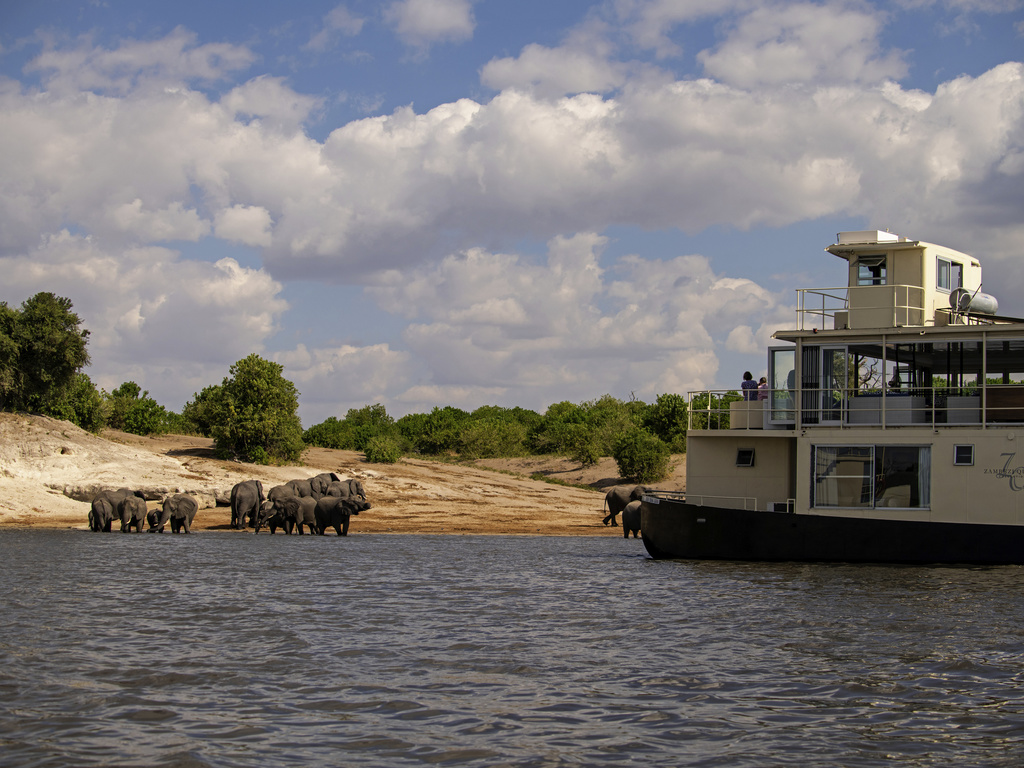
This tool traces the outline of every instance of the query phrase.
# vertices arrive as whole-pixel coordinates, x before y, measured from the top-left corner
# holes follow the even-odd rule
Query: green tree
[[[168,432],[168,414],[166,409],[149,396],[148,391],[142,391],[138,384],[130,381],[124,383],[107,396],[107,406],[109,410],[107,418],[108,426],[133,434],[145,435]]]
[[[273,461],[298,461],[304,448],[300,418],[297,414],[298,392],[293,383],[283,377],[283,366],[266,360],[254,353],[231,366],[229,377],[224,379],[220,390],[209,404],[212,418],[211,433],[219,450],[236,452],[246,460],[261,463]]]
[[[225,392],[222,385],[211,385],[206,387],[200,393],[195,393],[192,400],[186,403],[182,410],[181,419],[191,426],[191,430],[205,437],[213,437],[213,428],[214,424],[225,421],[228,415]]]
[[[622,478],[635,483],[644,484],[657,481],[667,476],[670,454],[668,446],[658,438],[643,429],[635,428],[620,435],[616,442],[612,453]]]
[[[49,415],[71,422],[88,431],[97,433],[106,425],[103,398],[89,377],[81,371],[74,375],[71,385],[65,390],[64,397],[50,406]]]
[[[74,383],[75,374],[89,362],[87,347],[89,331],[80,329],[80,318],[71,311],[72,301],[44,291],[23,302],[20,310],[12,310],[4,303],[0,305],[0,366],[0,392],[3,407],[47,414],[63,402]]]
[[[655,403],[649,406],[644,417],[643,426],[667,444],[672,452],[679,453],[685,452],[685,443],[687,428],[687,404],[684,396],[677,394],[662,394],[657,396]]]

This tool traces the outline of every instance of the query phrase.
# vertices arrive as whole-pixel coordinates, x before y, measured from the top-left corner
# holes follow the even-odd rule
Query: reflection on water
[[[190,536],[100,535],[77,531],[0,531],[4,581],[0,608],[0,764],[23,766],[515,765],[812,766],[955,765],[1018,766],[1024,756],[1023,569],[657,562],[645,558],[640,541],[612,537],[478,537],[410,536],[292,537],[205,533]]]

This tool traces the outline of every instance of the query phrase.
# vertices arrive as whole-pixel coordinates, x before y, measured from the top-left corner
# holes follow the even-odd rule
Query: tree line
[[[110,392],[98,390],[82,370],[89,362],[87,346],[90,331],[84,330],[68,299],[41,292],[15,309],[0,301],[0,409],[54,416],[96,433],[105,427],[143,435],[165,433],[194,434],[211,437],[219,453],[255,463],[297,462],[307,445],[364,452],[370,462],[394,462],[406,454],[465,459],[557,454],[568,457],[587,467],[603,456],[615,457],[622,477],[637,482],[653,482],[667,475],[669,455],[685,451],[687,413],[685,399],[678,394],[661,394],[651,404],[635,399],[624,401],[608,395],[578,404],[565,401],[553,404],[542,413],[518,407],[485,406],[469,412],[449,405],[393,419],[381,403],[349,410],[344,418],[332,417],[303,431],[297,412],[299,391],[283,374],[283,366],[253,354],[235,363],[220,384],[207,386],[186,403],[180,414],[165,409],[131,380]]]

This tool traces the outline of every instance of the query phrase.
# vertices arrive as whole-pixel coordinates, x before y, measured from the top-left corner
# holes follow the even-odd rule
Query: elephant
[[[629,502],[640,500],[647,489],[642,485],[631,486],[615,486],[607,491],[604,504],[608,511],[602,522],[606,525],[617,526],[616,516],[624,509]]]
[[[317,532],[316,517],[316,510],[317,500],[311,497],[290,496],[266,502],[261,508],[260,516],[256,526],[256,533],[263,525],[278,527],[283,527],[287,534],[291,534],[296,527],[301,536],[304,532],[303,527],[308,527],[311,534]]]
[[[257,535],[261,528],[265,527],[269,528],[270,533],[274,534],[277,528],[285,528],[285,519],[283,513],[276,505],[275,501],[268,499],[262,503],[256,517],[253,519],[254,531]]]
[[[141,491],[136,491],[126,488],[115,490],[105,490],[98,493],[92,500],[88,518],[90,530],[97,532],[110,532],[112,521],[116,518],[120,518],[119,504],[127,497],[134,496],[143,499],[144,497]]]
[[[323,535],[330,526],[336,530],[338,536],[347,536],[351,516],[370,508],[370,504],[364,500],[354,497],[344,497],[326,496],[317,501],[315,512],[316,522],[318,533]]]
[[[623,532],[624,538],[629,538],[630,531],[636,539],[640,533],[641,515],[641,506],[642,502],[638,500],[628,502],[621,512]]]
[[[314,497],[319,498],[327,494],[328,486],[333,482],[339,481],[339,477],[334,472],[325,472],[315,476],[309,480]]]
[[[312,484],[312,478],[304,478],[287,481],[284,485],[293,488],[293,495],[303,498],[309,497],[318,498]]]
[[[265,500],[262,483],[258,480],[249,480],[238,483],[232,488],[230,497],[231,509],[231,527],[243,530],[246,526],[246,516],[250,525],[255,525],[255,521],[260,508]]]
[[[137,532],[141,532],[146,522],[147,512],[147,506],[145,500],[134,494],[124,498],[118,506],[118,512],[121,525],[121,532],[125,533],[129,533],[133,526]]]
[[[362,482],[356,479],[343,480],[335,481],[329,484],[326,495],[342,498],[358,498],[364,501],[366,500],[366,495]]]
[[[192,496],[182,493],[165,496],[161,511],[153,510],[147,516],[150,533],[163,533],[166,524],[170,522],[172,532],[176,534],[180,532],[190,533],[190,528],[198,509],[198,504]]]
[[[266,497],[270,501],[275,502],[281,499],[299,495],[291,484],[287,483],[286,484],[278,485],[271,488]]]

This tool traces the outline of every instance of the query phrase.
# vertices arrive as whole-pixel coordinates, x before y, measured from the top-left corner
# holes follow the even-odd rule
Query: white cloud
[[[265,247],[270,245],[272,221],[269,213],[266,209],[259,206],[235,205],[218,213],[215,219],[215,235],[220,238],[229,241],[257,247]]]
[[[134,380],[160,401],[178,410],[192,392],[221,380],[231,363],[263,348],[264,341],[275,332],[288,305],[277,296],[282,286],[261,271],[243,267],[228,257],[213,264],[182,259],[177,252],[159,246],[107,251],[89,239],[63,231],[44,239],[38,248],[23,256],[0,259],[3,276],[3,299],[15,305],[42,289],[68,297],[90,333],[89,350],[93,365],[87,371],[99,386],[110,390],[127,380]]]
[[[385,22],[392,26],[399,38],[409,45],[419,48],[424,48],[438,42],[458,42],[471,38],[475,27],[471,0],[399,0],[389,4],[383,12]]]
[[[25,71],[41,73],[48,90],[71,92],[95,90],[125,94],[145,82],[155,86],[161,83],[197,80],[216,81],[227,77],[230,73],[248,68],[256,59],[248,48],[225,43],[197,44],[196,34],[179,26],[165,37],[153,40],[124,40],[113,51],[95,46],[89,37],[82,37],[77,48],[68,49],[51,46],[29,64]]]
[[[879,83],[889,78],[900,79],[907,69],[898,50],[882,55],[878,42],[881,22],[877,15],[841,6],[799,3],[777,6],[759,7],[742,16],[723,44],[713,51],[702,51],[698,57],[709,75],[723,82],[750,89],[768,84],[850,82]]]
[[[272,126],[293,131],[307,119],[311,111],[321,106],[321,100],[316,98],[299,94],[285,85],[284,79],[267,76],[259,76],[233,89],[221,99],[220,103],[236,115],[260,118]]]
[[[384,308],[414,318],[404,336],[411,353],[429,367],[427,376],[394,399],[415,404],[443,393],[445,402],[469,409],[500,400],[542,410],[557,399],[581,400],[605,392],[634,393],[642,399],[678,389],[684,380],[687,387],[712,385],[717,369],[715,346],[728,341],[733,324],[758,323],[779,312],[781,300],[748,280],[724,278],[713,273],[705,257],[691,256],[656,262],[628,256],[605,271],[598,264],[606,239],[592,233],[551,240],[546,261],[540,265],[514,255],[490,253],[479,249],[448,257],[436,266],[388,276],[370,292]]]
[[[1005,291],[1021,285],[1015,274],[1024,205],[1024,64],[1010,63],[944,83],[931,94],[878,78],[896,63],[874,46],[873,20],[862,14],[800,4],[758,32],[745,15],[706,61],[720,79],[671,79],[638,75],[570,39],[560,48],[530,47],[487,71],[502,92],[486,103],[463,99],[417,114],[412,107],[342,125],[321,143],[301,130],[317,100],[295,92],[280,78],[256,77],[217,99],[189,87],[183,79],[226,73],[231,67],[178,31],[147,54],[131,41],[120,51],[51,48],[32,65],[54,86],[39,92],[0,82],[0,252],[5,300],[20,301],[40,289],[63,293],[87,311],[95,360],[104,364],[103,387],[133,378],[174,408],[201,386],[219,381],[233,361],[267,347],[286,310],[277,280],[300,278],[366,285],[383,310],[411,320],[402,343],[287,343],[280,353],[307,401],[326,411],[331,403],[402,402],[415,411],[433,395],[468,408],[498,399],[539,409],[561,399],[583,400],[605,391],[642,396],[714,385],[721,349],[745,352],[765,345],[771,328],[791,322],[791,307],[754,282],[721,276],[700,256],[602,261],[603,233],[616,225],[657,229],[780,227],[821,217],[852,217],[980,254]],[[263,249],[265,272],[231,261],[190,261],[160,244],[206,240],[212,237]],[[646,4],[647,20],[706,16],[708,2]],[[541,62],[563,66],[581,54],[581,78],[543,77]],[[509,250],[520,240],[550,241],[542,264]],[[828,32],[837,60],[830,65],[809,31]],[[784,61],[792,79],[776,83],[769,59]],[[557,97],[582,87],[614,90],[614,99],[590,93]],[[245,64],[247,50],[229,47],[227,60]],[[787,59],[789,40],[804,53]],[[734,46],[749,41],[751,56]]]
[[[313,50],[320,51],[328,50],[334,46],[338,37],[343,36],[353,37],[359,34],[364,26],[365,20],[355,15],[343,4],[337,6],[325,15],[322,28],[311,38],[306,47]]]

